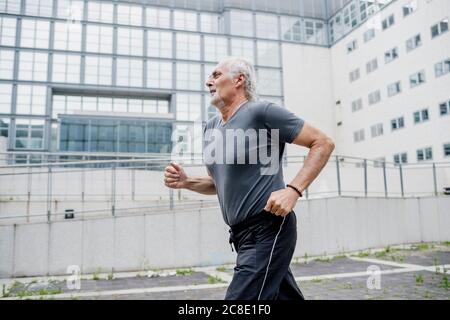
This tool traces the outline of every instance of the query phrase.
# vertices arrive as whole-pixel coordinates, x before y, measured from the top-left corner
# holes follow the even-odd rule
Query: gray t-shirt
[[[288,110],[267,101],[245,102],[224,125],[220,114],[209,120],[204,129],[203,154],[206,166],[215,183],[219,201],[225,223],[232,226],[247,219],[263,210],[272,192],[285,188],[281,161],[286,143],[292,143],[303,127],[305,121]]]

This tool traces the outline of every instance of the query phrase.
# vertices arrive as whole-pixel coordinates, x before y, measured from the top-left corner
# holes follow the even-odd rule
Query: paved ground
[[[447,271],[450,267],[450,243],[422,244],[398,247],[389,247],[379,250],[347,254],[341,256],[299,259],[291,264],[291,269],[302,291],[307,299],[348,299],[352,300],[369,299],[429,299],[450,300],[448,275]],[[213,299],[223,299],[233,272],[232,266],[213,267],[131,273],[83,275],[79,290],[72,290],[67,287],[67,281],[63,278],[55,278],[0,279],[0,284],[3,288],[3,299],[150,299],[154,300],[163,299],[173,300],[178,299],[194,300]]]

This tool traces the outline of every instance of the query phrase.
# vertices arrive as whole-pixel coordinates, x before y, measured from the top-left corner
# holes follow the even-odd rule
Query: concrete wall
[[[228,228],[224,223],[218,208],[209,209],[105,218],[10,225],[0,225],[0,277],[11,277],[65,274],[68,265],[79,265],[83,273],[118,271],[144,270],[155,268],[171,268],[234,263],[235,253],[231,252],[228,242]],[[360,198],[335,198],[316,200],[300,201],[296,208],[298,220],[298,239],[295,257],[302,257],[306,253],[310,256],[326,254],[336,254],[346,251],[360,250],[391,245],[425,241],[450,241],[450,197],[431,197],[410,199]]]

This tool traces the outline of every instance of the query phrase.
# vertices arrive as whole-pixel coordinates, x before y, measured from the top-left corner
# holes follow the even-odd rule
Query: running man
[[[220,62],[209,77],[206,83],[211,95],[211,103],[221,112],[209,121],[204,130],[203,153],[208,175],[203,177],[188,177],[181,166],[173,162],[169,164],[165,171],[165,186],[176,189],[184,188],[206,195],[217,195],[225,223],[230,227],[230,244],[234,245],[237,255],[233,278],[225,296],[227,300],[240,300],[305,299],[296,282],[289,267],[297,241],[297,221],[293,209],[302,193],[315,179],[326,164],[334,148],[334,143],[327,135],[286,109],[271,103],[257,99],[254,66],[244,59],[230,57]],[[281,161],[286,142],[305,147],[310,149],[303,165],[294,179],[288,185],[284,183]]]

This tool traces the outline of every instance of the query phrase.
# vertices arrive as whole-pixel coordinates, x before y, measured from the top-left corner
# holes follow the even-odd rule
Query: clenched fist
[[[177,189],[183,188],[185,187],[185,183],[187,179],[187,176],[183,168],[179,165],[173,162],[172,162],[165,168],[164,179],[165,185],[170,188]]]
[[[286,188],[271,193],[271,195],[268,200],[264,210],[278,216],[285,216],[289,214],[293,209],[299,197],[299,196],[295,191],[290,188]]]

